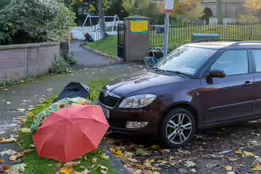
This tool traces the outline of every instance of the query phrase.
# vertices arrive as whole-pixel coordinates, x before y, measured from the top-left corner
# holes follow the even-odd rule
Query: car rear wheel
[[[160,130],[160,137],[165,145],[169,147],[181,147],[186,145],[194,136],[196,128],[196,124],[195,120],[193,116],[189,111],[185,109],[178,108],[176,109],[172,109],[165,117],[162,122]]]

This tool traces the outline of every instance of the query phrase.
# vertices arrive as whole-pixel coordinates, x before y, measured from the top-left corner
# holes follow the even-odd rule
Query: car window
[[[247,51],[245,50],[228,50],[223,53],[211,67],[211,70],[223,70],[228,76],[231,75],[245,74],[248,73],[248,58]]]
[[[165,57],[162,58],[157,64],[152,67],[167,71],[176,71],[193,76],[202,66],[205,62],[206,63],[217,50],[216,49],[204,48],[185,46],[181,46],[170,53]]]
[[[256,72],[261,72],[261,50],[252,50],[253,55],[255,63],[256,68]]]

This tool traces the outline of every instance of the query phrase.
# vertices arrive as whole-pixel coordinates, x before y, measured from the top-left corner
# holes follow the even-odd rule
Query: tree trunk
[[[99,20],[100,32],[103,40],[105,37],[107,37],[106,28],[106,26],[104,16],[103,5],[102,0],[98,0],[98,12]]]
[[[220,25],[224,24],[223,23],[222,8],[222,0],[216,0],[217,17],[218,23]]]

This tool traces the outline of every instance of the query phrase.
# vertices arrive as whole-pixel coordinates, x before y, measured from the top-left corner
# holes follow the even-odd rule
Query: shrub
[[[66,55],[65,57],[64,55],[64,60],[71,66],[77,65],[78,63],[78,62],[75,56],[70,55]]]
[[[11,2],[3,8],[0,12],[0,44],[9,44],[13,42],[17,44],[30,43],[53,41],[62,42],[67,41],[71,28],[74,24],[75,14],[71,11],[62,3],[52,0],[11,0]],[[9,41],[11,37],[12,41]]]
[[[66,73],[71,71],[70,65],[65,61],[64,57],[58,56],[60,57],[57,57],[55,61],[52,63],[52,67],[50,69],[50,73],[59,74]]]

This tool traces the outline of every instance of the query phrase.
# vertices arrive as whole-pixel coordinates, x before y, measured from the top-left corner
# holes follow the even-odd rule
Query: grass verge
[[[39,158],[37,153],[38,152],[34,151],[24,158],[24,162],[27,166],[26,171],[25,169],[24,174],[30,174],[34,173],[41,174],[54,174],[59,170],[57,166],[61,165],[58,162],[51,160],[40,158]],[[108,169],[108,173],[113,174],[118,172],[110,166],[110,161],[106,159],[104,159],[103,154],[104,154],[102,150],[99,149],[94,152],[88,154],[80,159],[80,164],[76,165],[74,169],[80,172],[86,169],[88,169],[89,173],[96,174],[102,173],[101,172],[101,171],[96,169],[95,166],[93,169],[93,159],[97,157],[97,165],[101,165],[107,167]],[[34,117],[35,116],[48,107],[49,107],[57,96],[54,96],[48,100],[43,104],[39,106],[32,110],[30,114],[27,117],[25,125],[26,127],[30,127],[33,121]],[[86,84],[91,87],[91,100],[93,101],[97,99],[101,88],[111,81],[113,79],[107,79],[109,80],[104,80],[94,81]],[[34,143],[32,137],[33,139],[33,134],[20,134],[19,139],[19,146],[24,150],[31,148]]]
[[[87,45],[85,46],[88,48],[102,52],[113,56],[117,56],[117,36],[110,36],[106,38]]]

